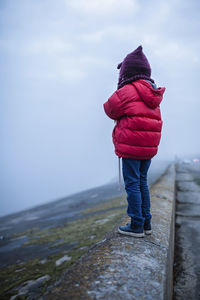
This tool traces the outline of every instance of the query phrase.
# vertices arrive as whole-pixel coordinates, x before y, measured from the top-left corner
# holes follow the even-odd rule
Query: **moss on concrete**
[[[78,220],[68,223],[65,225],[40,231],[36,231],[35,233],[37,237],[32,236],[30,240],[23,244],[23,247],[34,244],[40,244],[53,243],[57,241],[62,239],[62,242],[59,243],[59,245],[73,242],[78,241],[80,245],[91,245],[91,239],[93,239],[92,243],[99,239],[114,223],[125,210],[120,208],[118,210],[101,213],[97,215],[90,216],[83,219]],[[51,247],[55,247],[58,243],[51,245]],[[94,239],[93,236],[97,236]]]
[[[35,235],[37,231],[41,230],[40,229],[39,227],[35,227],[31,228],[26,230],[26,231],[13,234],[12,237],[13,238],[15,238],[23,236],[31,237]]]
[[[10,299],[11,296],[17,294],[17,291],[23,283],[29,280],[34,280],[45,275],[49,275],[50,279],[45,281],[42,285],[41,288],[44,293],[47,287],[59,280],[66,270],[92,246],[103,238],[104,236],[116,223],[125,213],[124,207],[127,201],[121,197],[118,197],[107,202],[83,211],[83,218],[70,222],[58,227],[42,230],[38,228],[33,228],[23,232],[14,235],[13,237],[26,236],[30,239],[20,247],[28,247],[35,244],[43,246],[47,244],[49,248],[57,246],[62,246],[62,251],[58,251],[56,254],[48,256],[48,251],[45,261],[38,257],[23,263],[12,265],[1,270],[0,279],[1,281],[0,294],[3,299]],[[66,255],[69,259],[56,266],[56,262],[64,256]],[[63,246],[66,246],[66,250],[63,251]],[[22,299],[21,297],[16,299]]]
[[[83,214],[87,214],[96,212],[103,211],[110,209],[118,208],[127,205],[127,202],[125,196],[121,196],[123,197],[118,197],[111,200],[107,202],[97,205],[94,207],[87,209],[82,212]]]

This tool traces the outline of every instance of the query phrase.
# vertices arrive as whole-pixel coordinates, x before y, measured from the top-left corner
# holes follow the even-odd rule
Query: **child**
[[[103,104],[105,112],[108,116],[116,122],[112,134],[112,138],[115,148],[115,153],[120,159],[122,156],[122,168],[128,205],[127,212],[132,222],[118,228],[119,233],[136,237],[144,237],[144,232],[151,235],[151,220],[152,216],[150,212],[150,197],[147,180],[147,173],[151,163],[151,159],[157,154],[161,136],[162,122],[160,110],[160,106],[165,88],[157,88],[151,76],[151,68],[147,59],[142,50],[142,46],[139,46],[138,48],[126,56],[122,63],[117,66],[120,70],[118,88],[108,100]]]

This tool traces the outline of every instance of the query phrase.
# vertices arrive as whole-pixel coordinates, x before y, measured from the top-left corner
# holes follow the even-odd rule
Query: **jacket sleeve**
[[[122,104],[121,100],[118,95],[117,92],[118,91],[115,91],[112,96],[108,99],[108,101],[103,104],[105,113],[107,114],[107,116],[114,120],[117,120],[121,118],[124,114],[124,112],[122,108]]]

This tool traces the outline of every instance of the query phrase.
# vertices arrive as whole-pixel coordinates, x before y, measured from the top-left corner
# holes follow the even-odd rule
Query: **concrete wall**
[[[100,299],[113,300],[124,299],[128,300],[139,299],[172,299],[173,283],[174,238],[175,194],[175,166],[172,164],[155,184],[154,184],[151,189],[152,235],[141,238],[136,238],[128,236],[120,235],[117,231],[118,226],[129,221],[129,217],[125,216],[121,219],[111,231],[107,233],[103,240],[102,240],[93,247],[75,263],[71,269],[67,271],[61,282],[46,295],[45,299],[85,299]]]

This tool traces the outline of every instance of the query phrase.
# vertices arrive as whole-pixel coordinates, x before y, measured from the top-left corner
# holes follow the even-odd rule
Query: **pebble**
[[[64,255],[63,257],[57,260],[56,261],[56,266],[60,266],[63,262],[68,261],[72,259],[73,258],[67,255]]]

